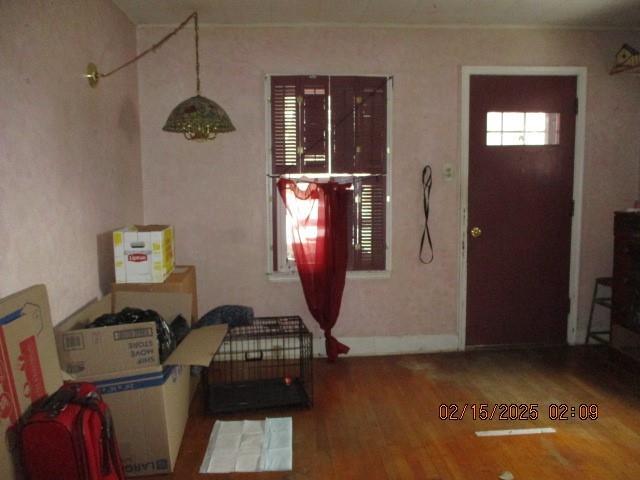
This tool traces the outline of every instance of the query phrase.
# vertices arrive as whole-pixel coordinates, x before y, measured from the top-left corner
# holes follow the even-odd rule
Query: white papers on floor
[[[261,471],[283,471],[292,469],[292,417],[269,418],[265,420],[217,421],[214,425],[199,473],[254,472]]]

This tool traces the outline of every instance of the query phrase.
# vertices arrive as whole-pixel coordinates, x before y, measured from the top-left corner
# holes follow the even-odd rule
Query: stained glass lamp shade
[[[200,95],[196,95],[182,102],[173,109],[168,118],[163,128],[164,131],[182,133],[188,140],[205,141],[214,139],[218,133],[225,133],[235,131],[235,128],[225,110],[215,102],[207,98]]]

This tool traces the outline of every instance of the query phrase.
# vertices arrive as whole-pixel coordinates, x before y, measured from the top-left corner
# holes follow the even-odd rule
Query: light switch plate
[[[454,168],[452,164],[450,163],[445,163],[443,169],[443,178],[445,181],[449,181],[453,180],[454,174]]]

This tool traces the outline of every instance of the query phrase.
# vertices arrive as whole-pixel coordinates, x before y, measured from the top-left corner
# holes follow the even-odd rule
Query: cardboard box
[[[113,231],[114,258],[115,264],[115,275],[117,283],[162,283],[174,269],[174,242],[173,227],[164,225],[137,225]]]
[[[33,402],[57,390],[62,383],[62,378],[55,346],[54,333],[51,321],[47,292],[44,285],[37,285],[0,300],[0,478],[5,479],[17,478],[15,447],[15,438],[13,428],[19,418],[30,406]]]
[[[191,311],[192,312],[190,322],[193,325],[198,319],[198,312],[197,287],[195,266],[176,266],[174,270],[164,282],[160,283],[112,283],[112,292],[128,291],[133,292],[180,292],[190,294],[192,298]],[[200,380],[200,376],[191,376],[190,398],[194,397]]]
[[[168,366],[159,369],[154,367],[91,377],[89,380],[96,385],[103,398],[110,408],[119,445],[127,477],[165,473],[173,471],[181,444],[188,416],[190,400],[189,391],[190,378],[189,367],[179,366]]]
[[[111,289],[112,292],[176,292],[187,293],[191,295],[191,318],[189,319],[192,326],[198,319],[198,293],[196,281],[196,268],[192,265],[187,265],[183,266],[177,266],[164,282],[160,283],[113,283]],[[200,382],[200,375],[191,376],[190,398],[193,398]]]
[[[169,322],[179,314],[189,319],[192,299],[190,295],[181,293],[136,292],[117,291],[85,307],[56,328],[58,348],[63,369],[80,380],[94,382],[110,406],[127,476],[136,476],[171,472],[175,464],[188,416],[190,395],[190,365],[208,366],[226,334],[226,325],[200,328],[191,332],[164,363],[160,364],[154,322],[86,329],[86,325],[102,314],[120,310],[126,306],[155,310]]]
[[[199,318],[198,313],[197,287],[196,280],[196,272],[194,266],[175,266],[174,270],[163,283],[112,283],[112,292],[123,291],[152,292],[177,292],[192,294],[191,314],[191,324]]]

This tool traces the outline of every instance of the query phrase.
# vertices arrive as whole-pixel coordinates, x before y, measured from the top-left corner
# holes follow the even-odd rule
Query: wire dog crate
[[[311,406],[313,402],[312,335],[304,324],[299,316],[285,316],[281,317],[259,317],[254,319],[251,325],[229,328],[224,340],[208,369],[203,371],[206,408],[211,413],[223,413],[271,407],[301,406]]]

